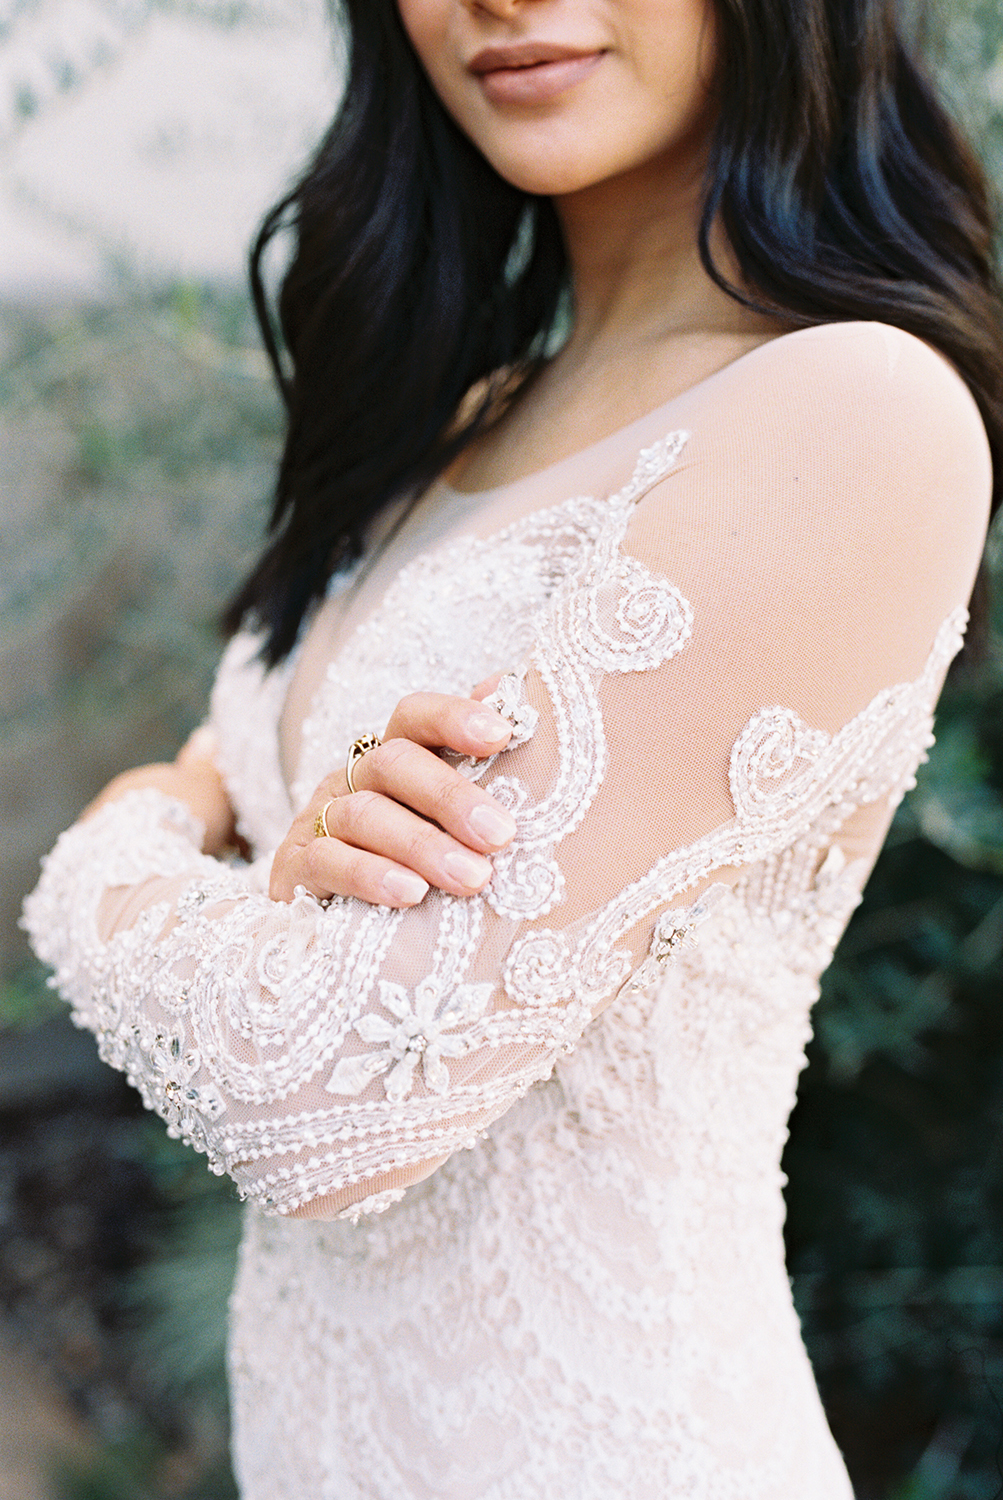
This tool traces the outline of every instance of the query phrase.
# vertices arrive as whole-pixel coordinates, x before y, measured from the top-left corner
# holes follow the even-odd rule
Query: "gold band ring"
[[[350,793],[354,793],[358,790],[354,785],[353,772],[358,763],[366,753],[380,746],[382,742],[375,733],[366,733],[355,740],[349,748],[346,764],[346,776]]]
[[[327,826],[326,819],[327,812],[335,799],[329,799],[317,814],[314,821],[313,829],[315,837],[332,837],[331,833]]]

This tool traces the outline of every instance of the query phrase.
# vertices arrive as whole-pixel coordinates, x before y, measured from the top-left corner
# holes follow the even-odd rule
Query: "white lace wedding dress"
[[[255,862],[228,866],[199,854],[200,829],[183,807],[154,792],[133,792],[62,836],[26,909],[32,940],[82,1023],[157,1111],[251,1199],[233,1307],[232,1365],[236,1465],[245,1500],[846,1500],[850,1484],[822,1414],[784,1274],[780,1156],[817,986],[900,797],[931,741],[932,707],[961,635],[986,521],[990,476],[986,438],[969,393],[943,360],[914,338],[878,324],[850,324],[794,333],[760,348],[633,425],[528,479],[474,496],[436,485],[387,543],[374,566],[332,590],[290,663],[265,673],[252,635],[236,637],[224,657],[211,709],[224,772]],[[459,694],[504,667],[498,702],[518,727],[512,749],[467,770],[515,813],[519,831],[482,896],[461,901],[433,892],[407,913],[342,901],[268,901],[270,851],[356,734],[382,727],[401,695],[420,688]]]

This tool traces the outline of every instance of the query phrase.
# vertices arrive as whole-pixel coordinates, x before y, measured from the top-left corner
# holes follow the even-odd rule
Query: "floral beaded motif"
[[[390,1022],[370,1012],[359,1019],[354,1029],[365,1042],[378,1044],[382,1050],[340,1060],[325,1087],[333,1094],[358,1095],[373,1078],[391,1070],[385,1081],[386,1097],[397,1104],[411,1093],[416,1066],[421,1062],[426,1088],[442,1095],[448,1090],[449,1076],[443,1059],[462,1056],[470,1047],[468,1036],[460,1028],[483,1015],[494,987],[489,983],[457,986],[447,998],[434,980],[425,979],[416,986],[413,1000],[403,986],[385,981],[379,983],[380,1004],[395,1018]]]

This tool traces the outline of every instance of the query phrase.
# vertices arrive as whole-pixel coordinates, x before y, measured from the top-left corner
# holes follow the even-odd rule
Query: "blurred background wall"
[[[95,790],[123,766],[170,755],[201,715],[219,646],[213,620],[260,536],[280,434],[278,404],[250,321],[243,272],[247,241],[334,111],[340,52],[321,0],[0,0],[0,1500],[224,1500],[234,1494],[227,1464],[222,1341],[239,1214],[231,1190],[170,1140],[59,1012],[15,925],[42,853]],[[1003,700],[1003,614],[997,589],[986,661],[955,677],[940,715],[937,750],[905,807],[824,989],[787,1155],[789,1266],[827,1408],[863,1500],[990,1500],[1003,1494]],[[946,0],[930,25],[935,61],[956,108],[1003,184],[1003,0]]]

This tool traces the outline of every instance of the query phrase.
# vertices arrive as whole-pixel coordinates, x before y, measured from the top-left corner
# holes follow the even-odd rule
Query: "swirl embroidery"
[[[809,795],[817,778],[817,763],[831,743],[831,737],[823,731],[812,730],[792,710],[777,707],[761,710],[743,730],[733,750],[730,766],[730,784],[737,818],[746,828],[769,827],[787,810]]]

